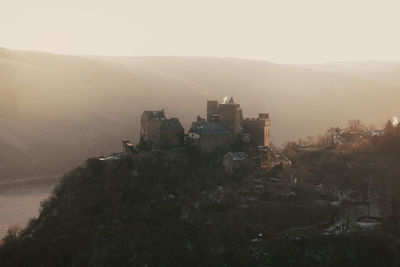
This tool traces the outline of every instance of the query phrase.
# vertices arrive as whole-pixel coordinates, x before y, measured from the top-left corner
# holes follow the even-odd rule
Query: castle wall
[[[250,140],[251,143],[257,145],[263,145],[269,147],[270,145],[270,140],[269,131],[270,123],[269,119],[268,114],[262,113],[261,112],[258,119],[252,118],[254,119],[245,119],[243,122],[243,128],[245,132],[245,133],[249,133],[251,135]]]
[[[240,105],[238,104],[220,104],[219,107],[219,123],[225,127],[225,128],[229,129],[233,132],[234,140],[235,142],[238,135],[239,135],[240,129],[241,119],[240,121],[241,116]]]
[[[171,129],[165,130],[161,129],[160,132],[160,143],[163,148],[167,148],[183,145],[184,139],[184,129]]]
[[[267,113],[259,113],[259,120],[262,121],[263,121],[263,133],[262,133],[264,141],[264,146],[270,147],[270,123],[269,114]]]
[[[214,120],[211,117],[212,112],[216,110],[218,107],[218,100],[207,100],[207,121],[209,122]]]
[[[156,143],[160,141],[160,129],[161,125],[163,122],[163,120],[144,120],[142,117],[141,124],[141,138],[143,141]]]
[[[232,143],[232,135],[230,134],[202,134],[201,133],[199,142],[200,150],[204,152],[211,152],[215,150],[217,148],[225,148],[229,147]]]

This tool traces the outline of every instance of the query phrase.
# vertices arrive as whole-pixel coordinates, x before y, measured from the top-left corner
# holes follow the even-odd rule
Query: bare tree
[[[18,235],[22,228],[19,224],[13,224],[8,227],[6,235],[3,237],[3,241],[7,242],[11,242],[17,240]]]
[[[365,129],[365,127],[361,122],[361,121],[357,119],[358,120],[349,120],[348,123],[348,127],[347,129],[351,132],[359,132],[364,129]]]

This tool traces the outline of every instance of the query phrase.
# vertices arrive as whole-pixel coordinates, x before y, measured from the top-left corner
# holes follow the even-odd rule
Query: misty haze
[[[134,58],[112,57],[87,57],[65,56],[36,52],[25,52],[0,49],[1,85],[1,160],[2,164],[0,176],[1,180],[60,174],[81,163],[88,157],[119,151],[123,137],[138,143],[140,113],[146,109],[166,109],[170,115],[179,117],[186,130],[197,115],[205,116],[204,103],[207,99],[221,99],[227,95],[235,96],[246,110],[246,116],[255,116],[259,110],[267,110],[273,118],[273,126],[271,130],[271,142],[279,148],[288,141],[320,134],[332,126],[346,126],[349,119],[359,119],[367,125],[381,128],[387,119],[400,114],[398,102],[400,81],[400,63],[381,62],[342,63],[319,65],[283,65],[266,62],[227,58],[147,57]]]
[[[281,1],[182,1],[95,1],[5,0],[0,9],[0,266],[398,266],[400,259],[400,118],[400,39],[397,33],[399,3],[393,0]]]

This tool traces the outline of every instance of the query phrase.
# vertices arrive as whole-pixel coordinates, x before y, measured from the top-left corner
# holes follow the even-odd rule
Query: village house
[[[247,160],[248,156],[245,152],[229,152],[223,156],[223,164],[226,171],[231,174],[240,169],[247,164]]]

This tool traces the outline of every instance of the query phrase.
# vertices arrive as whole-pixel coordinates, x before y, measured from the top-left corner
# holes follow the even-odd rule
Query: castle
[[[207,100],[207,119],[205,120],[198,116],[196,122],[193,122],[187,137],[193,139],[195,144],[203,151],[211,151],[219,147],[227,147],[230,145],[240,143],[240,142],[268,148],[270,145],[270,137],[269,135],[270,121],[268,113],[260,113],[258,118],[243,118],[243,114],[239,104],[237,104],[232,97],[227,101],[220,103],[216,100]]]
[[[227,102],[225,98],[224,103],[219,103],[218,100],[207,100],[207,118],[205,119],[198,116],[196,121],[192,123],[187,136],[190,143],[196,146],[201,150],[207,152],[213,151],[217,148],[226,148],[233,144],[244,143],[260,146],[267,148],[270,146],[270,139],[269,135],[270,121],[268,113],[260,113],[258,118],[248,118],[244,119],[240,104],[236,103],[232,97]],[[177,118],[168,119],[164,110],[160,111],[144,111],[141,117],[141,124],[140,137],[141,143],[152,144],[164,148],[168,148],[184,144],[184,129]]]
[[[231,97],[228,102],[226,98],[222,104],[215,100],[207,100],[207,118],[205,119],[198,116],[196,121],[192,123],[192,125],[188,132],[187,139],[188,143],[198,147],[202,152],[210,152],[218,148],[227,148],[232,145],[241,143],[249,144],[268,149],[270,145],[270,137],[269,135],[270,121],[268,113],[260,113],[258,118],[243,118],[242,110],[239,104]],[[168,119],[164,110],[159,111],[144,111],[141,117],[141,126],[140,137],[141,143],[155,145],[162,148],[168,148],[184,144],[184,129],[177,118]]]
[[[202,152],[211,152],[219,148],[224,149],[230,148],[233,145],[246,145],[255,148],[263,153],[260,159],[260,166],[265,169],[268,158],[267,153],[270,147],[270,137],[269,133],[270,125],[269,113],[259,113],[258,118],[243,118],[243,114],[239,104],[231,97],[228,102],[225,98],[222,104],[215,100],[207,100],[207,118],[203,119],[198,115],[196,121],[192,123],[187,135],[185,136],[183,128],[178,118],[168,118],[164,110],[154,111],[144,111],[141,116],[141,124],[139,149],[159,148],[166,149],[185,145],[197,147]],[[122,140],[123,152],[100,157],[99,160],[110,160],[117,159],[128,153],[132,153],[138,150],[129,140]],[[237,161],[242,159],[241,152],[232,152],[225,155],[224,160],[229,163],[229,160]],[[232,164],[227,164],[231,166],[227,169],[232,169]]]

